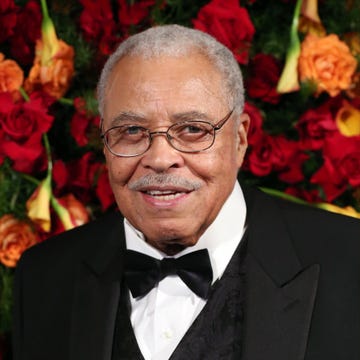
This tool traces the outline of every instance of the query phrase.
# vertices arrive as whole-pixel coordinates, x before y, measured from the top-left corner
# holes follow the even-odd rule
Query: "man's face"
[[[168,254],[173,254],[188,246],[194,245],[202,234],[215,218],[234,186],[238,170],[242,163],[247,144],[246,135],[249,123],[248,117],[242,114],[240,123],[236,126],[236,115],[232,116],[216,135],[216,140],[212,147],[202,152],[190,154],[180,152],[170,146],[165,136],[155,136],[149,150],[142,155],[130,158],[116,157],[104,148],[111,184],[119,209],[132,225],[143,233],[150,244]],[[228,106],[223,89],[221,76],[204,56],[195,54],[178,58],[166,56],[148,59],[137,57],[125,57],[115,67],[110,77],[105,96],[103,131],[115,125],[133,124],[147,128],[151,131],[165,131],[172,123],[197,118],[215,124],[232,110]],[[152,178],[147,183],[142,180],[148,175],[173,175],[155,182]]]

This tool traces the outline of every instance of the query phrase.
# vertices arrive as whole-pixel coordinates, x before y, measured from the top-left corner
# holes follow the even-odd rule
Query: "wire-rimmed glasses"
[[[198,120],[188,120],[172,124],[166,131],[156,131],[152,132],[148,129],[135,124],[114,126],[103,132],[101,136],[107,149],[116,156],[123,157],[134,157],[144,154],[150,147],[154,136],[162,135],[166,136],[169,144],[175,149],[181,152],[188,153],[197,153],[208,149],[214,144],[215,140],[216,131],[220,130],[227,120],[231,117],[233,110],[231,110],[225,117],[215,124],[206,121]]]

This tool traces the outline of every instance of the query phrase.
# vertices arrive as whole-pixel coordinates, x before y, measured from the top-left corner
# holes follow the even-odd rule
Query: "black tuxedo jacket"
[[[268,196],[256,190],[246,190],[245,196],[248,209],[247,228],[248,243],[247,249],[245,327],[242,352],[244,360],[360,360],[360,221],[351,218],[308,207],[298,205]],[[119,298],[124,244],[123,219],[119,213],[113,213],[86,225],[60,235],[28,250],[21,259],[16,272],[13,340],[15,360],[110,360],[113,343],[113,335]]]

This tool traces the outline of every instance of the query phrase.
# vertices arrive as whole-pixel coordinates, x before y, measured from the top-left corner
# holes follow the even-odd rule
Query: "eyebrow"
[[[132,123],[141,124],[145,124],[143,123],[151,121],[143,115],[134,113],[130,111],[125,111],[120,113],[111,120],[110,127],[117,126]],[[173,123],[194,120],[198,120],[209,121],[211,120],[208,115],[202,112],[196,111],[189,111],[187,112],[177,113],[170,116],[170,119]]]
[[[120,113],[111,120],[111,127],[125,124],[130,123],[142,123],[146,121],[146,119],[144,116],[130,112],[126,112],[126,111]]]
[[[198,120],[209,121],[211,120],[208,115],[207,115],[204,113],[196,111],[190,111],[188,112],[181,113],[175,114],[172,117],[172,119],[176,122],[186,121],[193,120]]]

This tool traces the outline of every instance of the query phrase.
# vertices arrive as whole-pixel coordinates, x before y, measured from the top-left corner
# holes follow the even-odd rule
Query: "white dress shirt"
[[[137,342],[145,360],[167,360],[175,349],[193,322],[207,302],[193,293],[178,276],[174,275],[166,277],[144,297],[135,300],[130,293],[131,311],[130,318]],[[246,205],[240,185],[236,182],[233,191],[224,204],[217,217],[200,238],[194,246],[186,248],[175,256],[176,257],[198,250],[208,248],[213,271],[213,282],[220,278],[225,270],[241,239],[244,232],[246,213]],[[145,242],[143,234],[137,230],[125,219],[124,223],[127,249],[134,250],[151,256],[161,260],[166,255]]]

